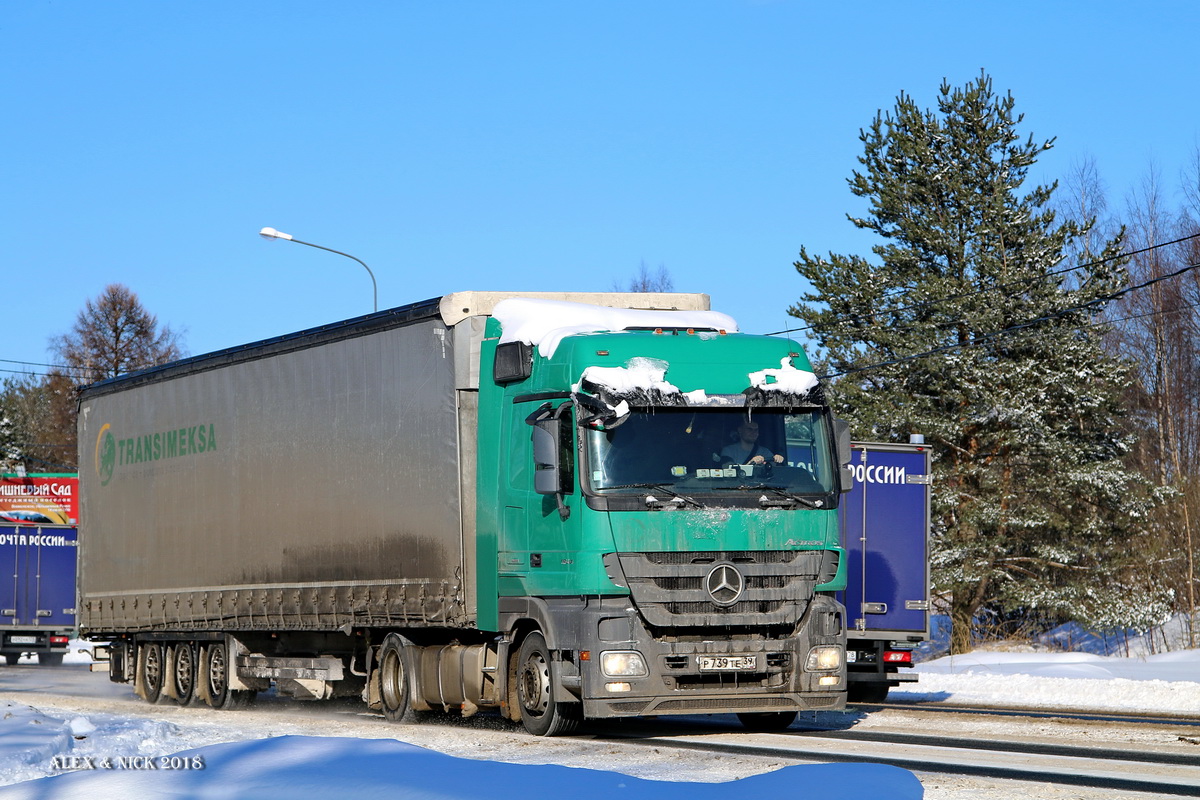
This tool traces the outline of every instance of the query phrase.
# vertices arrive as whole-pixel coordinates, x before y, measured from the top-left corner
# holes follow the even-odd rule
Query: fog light
[[[830,675],[828,676],[821,676],[818,682],[820,686],[835,686],[840,684],[840,676],[834,675]]]
[[[842,664],[842,647],[835,645],[813,647],[809,652],[805,665],[805,671],[822,671],[839,669]]]
[[[605,684],[606,690],[611,693],[616,693],[631,692],[631,684],[626,682],[609,682]]]
[[[646,664],[641,654],[635,651],[608,651],[601,654],[601,668],[604,675],[610,677],[645,677],[648,673]]]

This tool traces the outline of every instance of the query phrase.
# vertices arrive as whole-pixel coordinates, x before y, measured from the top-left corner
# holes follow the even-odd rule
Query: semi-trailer
[[[848,429],[833,418],[807,359],[795,341],[739,333],[734,319],[708,309],[708,295],[644,293],[523,293],[460,292],[95,383],[80,393],[81,493],[80,625],[85,637],[109,643],[109,676],[145,698],[232,708],[267,690],[302,699],[357,696],[395,722],[433,711],[494,709],[538,735],[564,733],[585,719],[735,712],[750,729],[786,728],[801,710],[841,708],[846,698],[845,611],[836,598],[848,576],[836,518],[841,493],[850,488]]]
[[[842,498],[839,510],[847,567],[847,588],[837,596],[847,609],[848,698],[850,702],[879,703],[885,700],[891,687],[919,679],[911,669],[914,647],[930,637],[930,585],[929,558],[931,471],[931,448],[917,435],[911,443],[853,442],[851,466],[854,482],[852,490]]]

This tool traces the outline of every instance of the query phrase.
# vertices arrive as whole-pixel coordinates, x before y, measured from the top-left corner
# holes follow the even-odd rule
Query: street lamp
[[[371,278],[373,286],[374,311],[378,312],[377,285],[374,274],[365,263],[356,257],[347,253],[330,248],[296,239],[292,236],[270,227],[265,227],[260,230],[259,235],[268,240],[285,240],[305,245],[347,257],[357,262],[365,268]]]

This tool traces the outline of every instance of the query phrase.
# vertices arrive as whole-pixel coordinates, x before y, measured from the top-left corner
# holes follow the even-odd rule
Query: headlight
[[[834,645],[813,647],[809,652],[805,665],[805,671],[824,671],[840,669],[842,663],[842,647]]]
[[[645,677],[648,673],[645,661],[640,653],[635,651],[610,651],[602,653],[600,661],[603,674],[609,677]]]

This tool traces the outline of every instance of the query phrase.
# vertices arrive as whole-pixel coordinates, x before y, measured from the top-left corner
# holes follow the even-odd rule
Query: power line
[[[8,369],[0,367],[0,373],[7,373],[16,375],[42,377],[51,377],[60,376],[75,379],[79,376],[58,372],[53,373],[49,372],[42,372],[31,370],[24,370]],[[83,371],[89,368],[66,368],[70,371]]]
[[[818,377],[826,379],[838,377],[905,362],[944,352],[970,347],[980,346],[1002,336],[1007,335],[1080,311],[1118,299],[1127,294],[1147,288],[1158,283],[1181,275],[1200,267],[1200,263],[1193,263],[1174,271],[1081,304],[1064,308],[1050,314],[1010,326],[995,332],[984,334],[971,341],[946,345],[922,352],[877,363],[833,373],[826,373]],[[1101,322],[1096,325],[1110,324]]]
[[[64,369],[72,369],[73,367],[66,365],[24,361],[0,358],[0,363],[22,364],[25,365]]]
[[[882,314],[891,314],[931,307],[939,303],[966,298],[981,294],[1014,288],[1077,270],[1098,266],[1115,260],[1131,258],[1144,253],[1182,243],[1200,237],[1200,232],[1180,238],[1148,246],[1137,250],[1121,253],[1090,262],[1047,272],[1040,275],[1011,282],[928,300],[897,308],[881,309],[864,314],[859,317],[869,319]],[[798,333],[814,329],[816,325],[811,324],[804,327],[769,333],[765,335],[776,335]],[[898,296],[900,292],[886,296],[880,299],[887,299]],[[843,324],[840,319],[836,324]]]

